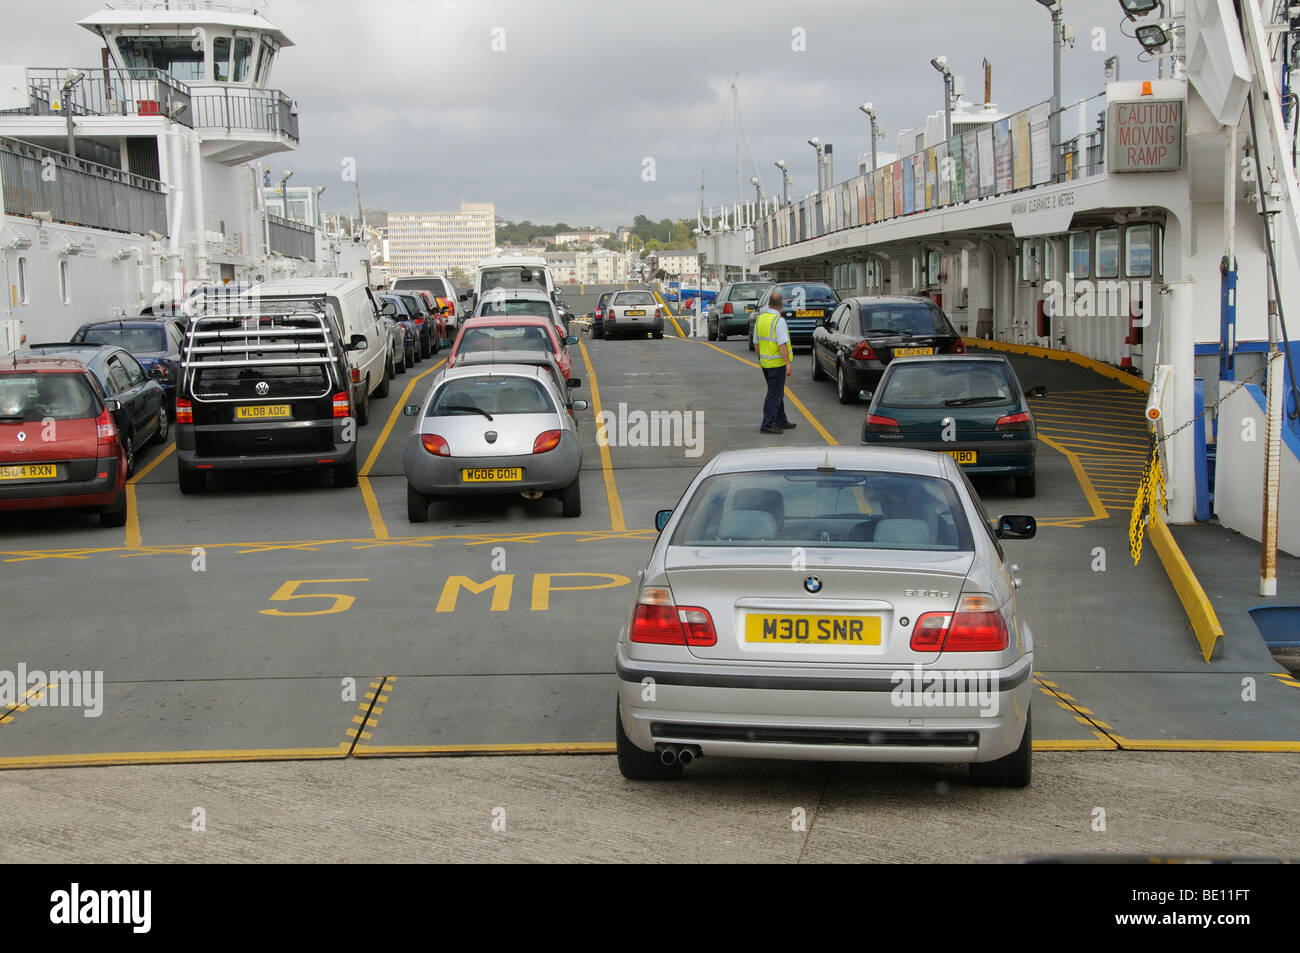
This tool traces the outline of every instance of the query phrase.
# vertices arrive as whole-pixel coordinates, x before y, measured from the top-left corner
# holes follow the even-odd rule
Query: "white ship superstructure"
[[[365,247],[344,234],[326,232],[317,214],[303,222],[269,213],[263,187],[279,183],[283,175],[264,168],[266,158],[298,147],[298,108],[290,96],[270,85],[276,56],[293,42],[251,4],[171,0],[114,4],[78,22],[104,41],[100,65],[46,67],[0,66],[0,189],[4,198],[0,225],[0,263],[4,279],[2,352],[26,340],[63,340],[84,321],[118,313],[131,315],[181,299],[195,286],[300,276],[365,275]]]

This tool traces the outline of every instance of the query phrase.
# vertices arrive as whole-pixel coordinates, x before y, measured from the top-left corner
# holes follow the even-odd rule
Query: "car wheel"
[[[393,360],[393,356],[391,350],[387,359],[387,380],[390,381],[395,378],[397,371]]]
[[[333,480],[336,487],[345,488],[358,486],[358,467],[355,453],[351,460],[346,463],[335,465],[333,469]]]
[[[1015,751],[1008,755],[990,762],[974,763],[970,764],[970,779],[973,784],[994,787],[1025,787],[1030,784],[1032,772],[1032,711],[1027,712],[1025,728],[1019,747]]]
[[[127,507],[127,495],[124,487],[120,492],[115,502],[111,506],[101,509],[99,515],[101,527],[111,528],[124,526],[127,521],[128,512]]]
[[[430,500],[428,496],[415,490],[408,483],[407,494],[408,521],[414,523],[422,523],[428,521]]]
[[[126,473],[127,477],[131,477],[134,473],[136,468],[136,457],[133,434],[128,434],[123,439],[123,443],[126,459]]]
[[[394,371],[396,375],[403,375],[407,372],[406,354],[403,352],[401,361],[394,365]]]
[[[842,364],[838,364],[836,372],[837,398],[841,404],[849,405],[857,402],[857,395],[849,390],[845,371]]]
[[[717,341],[719,338],[719,329],[710,323],[708,326],[707,337],[708,341]]]
[[[201,471],[187,468],[178,462],[178,481],[180,492],[185,495],[191,495],[204,492],[206,488],[206,474]]]
[[[1018,476],[1014,478],[1014,488],[1015,496],[1021,498],[1027,498],[1034,497],[1036,493],[1036,474],[1032,472],[1024,476]]]
[[[356,418],[358,426],[366,426],[369,422],[369,402],[368,379],[363,384],[363,394],[359,405],[356,409]]]
[[[384,371],[381,379],[381,383],[375,392],[375,396],[379,398],[388,398],[390,391],[390,386],[389,382],[392,376],[391,362],[386,361]]]
[[[751,326],[747,335],[747,349],[752,352],[755,350],[754,341],[754,331],[752,326]]]
[[[663,339],[664,335],[663,330],[656,330],[652,335],[653,339],[658,340]]]
[[[561,498],[564,517],[580,517],[582,509],[581,503],[580,474],[573,481],[569,486],[565,487],[561,494]]]
[[[620,709],[616,705],[616,751],[619,770],[627,780],[672,780],[680,777],[682,773],[682,766],[679,761],[669,765],[662,764],[657,753],[653,751],[647,752],[637,747],[627,736],[623,728]]]
[[[152,442],[157,445],[164,445],[168,442],[170,430],[170,419],[165,401],[159,412],[157,430]]]
[[[415,353],[411,348],[404,351],[405,361],[405,366],[409,369],[414,367],[416,363]]]
[[[823,381],[829,377],[822,368],[817,358],[817,353],[815,344],[812,349],[812,379],[815,381]]]

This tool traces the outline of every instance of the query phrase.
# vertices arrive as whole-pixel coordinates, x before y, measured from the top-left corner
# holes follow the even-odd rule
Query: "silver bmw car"
[[[1033,638],[1017,607],[1014,581],[1003,556],[1001,539],[1032,539],[1037,528],[1032,516],[986,517],[977,495],[952,457],[927,452],[878,448],[803,448],[722,452],[698,473],[675,510],[658,513],[659,535],[617,645],[617,756],[622,774],[633,779],[673,778],[693,759],[704,755],[807,760],[970,763],[972,781],[1020,787],[1030,783]]]
[[[440,371],[423,405],[406,405],[404,415],[417,418],[404,452],[404,468],[408,484],[408,517],[411,522],[427,521],[430,503],[455,496],[518,493],[531,500],[547,496],[560,497],[564,517],[581,515],[580,473],[582,457],[573,412],[587,409],[587,401],[567,403],[552,372],[543,366],[518,364],[470,365]]]

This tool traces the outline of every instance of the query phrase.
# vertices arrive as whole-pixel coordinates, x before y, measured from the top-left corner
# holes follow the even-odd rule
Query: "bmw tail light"
[[[192,424],[193,420],[192,405],[189,399],[181,398],[177,398],[175,415],[177,424]]]
[[[630,630],[630,641],[643,643],[706,646],[716,645],[716,634],[710,614],[701,607],[675,605],[670,589],[648,588],[643,591],[634,609]]]
[[[561,430],[548,430],[538,435],[534,443],[532,450],[533,454],[543,453],[552,450],[559,444],[561,437]]]
[[[1002,431],[1026,431],[1030,429],[1031,419],[1029,412],[1021,412],[1014,414],[1001,416],[996,422],[995,429]]]
[[[440,435],[432,434],[422,434],[421,439],[422,445],[427,452],[435,455],[450,456],[449,448],[446,441]]]
[[[117,428],[108,409],[104,408],[96,420],[97,436],[97,445],[102,446],[108,446],[116,443],[118,434]]]
[[[852,360],[878,360],[877,356],[873,349],[867,341],[860,341],[854,348],[850,356]]]
[[[901,428],[897,420],[885,416],[874,414],[870,414],[867,419],[865,428],[867,433],[894,432],[900,432]]]
[[[1009,644],[1009,633],[1005,619],[992,597],[984,594],[968,594],[961,597],[956,612],[927,612],[916,620],[910,645],[916,651],[984,652],[1005,650]]]
[[[334,394],[332,398],[333,418],[346,418],[350,416],[350,402],[348,393],[341,392]]]

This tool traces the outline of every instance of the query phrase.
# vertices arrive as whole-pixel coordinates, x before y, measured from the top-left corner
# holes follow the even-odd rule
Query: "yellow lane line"
[[[126,497],[127,517],[125,539],[125,547],[130,550],[139,549],[142,545],[142,541],[137,506],[135,484],[154,469],[177,448],[174,442],[169,445],[146,466],[138,471],[126,481]]]
[[[615,744],[606,742],[573,742],[567,743],[474,744],[452,745],[357,745],[352,752],[357,757],[371,757],[425,755],[522,755],[615,754]]]
[[[1039,431],[1039,439],[1066,457],[1073,471],[1092,513],[1090,517],[1080,518],[1078,522],[1085,522],[1109,518],[1109,513],[1103,505],[1091,480],[1078,457],[1074,452],[1051,438]]]
[[[791,390],[787,384],[785,394],[807,421],[830,446],[839,446],[838,442],[823,426]],[[730,352],[710,342],[704,340],[690,339],[695,342],[710,348],[749,366],[761,370],[760,365]]]
[[[686,337],[671,310],[658,291],[652,289],[652,294],[662,307],[672,323],[677,332],[678,337],[684,338]]]
[[[347,743],[334,747],[316,747],[269,749],[215,749],[159,751],[73,753],[66,754],[0,757],[0,770],[34,768],[150,764],[292,760],[309,760],[347,757]]]
[[[615,532],[625,532],[627,528],[620,499],[617,490],[609,449],[605,440],[597,439],[611,523],[611,529]],[[602,411],[597,378],[585,345],[579,341],[579,349],[587,371],[591,397],[592,408],[598,422]]]
[[[364,505],[376,540],[387,540],[391,538],[381,514],[369,477],[371,471],[393,430],[397,420],[419,381],[444,365],[446,359],[442,359],[407,382],[406,386],[392,409],[386,422],[359,472],[358,479]]]

